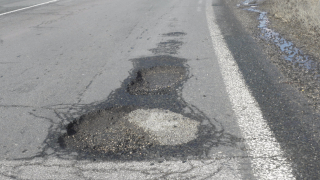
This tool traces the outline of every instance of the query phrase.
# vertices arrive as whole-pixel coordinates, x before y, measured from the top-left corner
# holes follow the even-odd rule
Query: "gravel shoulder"
[[[259,13],[245,10],[245,8],[250,8],[250,6],[244,6],[242,0],[225,0],[226,3],[233,11],[247,33],[252,35],[261,46],[264,52],[278,68],[286,79],[282,83],[291,85],[297,89],[303,96],[308,98],[309,104],[318,114],[320,111],[320,94],[319,96],[320,88],[319,76],[320,72],[320,56],[318,50],[320,46],[318,35],[311,32],[307,32],[299,26],[296,26],[292,23],[284,22],[278,17],[269,13],[271,6],[270,2],[266,1],[258,5],[257,9],[263,12],[266,12],[267,22],[267,28],[277,33],[280,37],[288,42],[294,44],[290,48],[299,49],[299,53],[301,52],[311,60],[313,68],[305,68],[304,65],[299,62],[290,61],[286,60],[287,55],[286,52],[281,50],[272,40],[268,40],[261,38],[263,36],[262,31],[258,26],[260,25],[259,19]]]
[[[314,59],[318,62],[320,62],[320,53],[319,49],[320,45],[320,33],[315,30],[316,31],[309,30],[303,27],[300,22],[294,21],[288,21],[283,18],[276,13],[271,11],[272,7],[272,2],[268,1],[265,1],[265,2],[259,5],[259,9],[268,12],[268,17],[270,21],[270,23],[269,27],[277,31],[278,32],[288,40],[292,41],[298,47],[306,53],[314,57]]]
[[[284,43],[287,50],[299,48],[292,41],[286,39],[269,25],[270,19],[266,17],[260,7],[253,8],[248,6],[238,5],[244,1],[230,0],[224,0],[228,10],[224,15],[233,14],[234,19],[225,19],[221,18],[220,28],[223,33],[226,42],[239,67],[239,69],[243,74],[246,84],[257,101],[269,126],[274,134],[281,147],[285,152],[287,158],[294,166],[294,175],[299,179],[315,179],[319,176],[318,172],[320,132],[319,111],[319,83],[316,78],[319,74],[318,69],[306,69],[300,60],[290,61],[285,59],[290,55],[285,51],[281,51],[281,43],[290,41],[293,45],[289,47]],[[276,31],[281,38],[269,39],[263,34],[275,35]],[[259,28],[263,23],[267,24],[267,28]],[[250,11],[245,9],[251,8]],[[274,43],[276,39],[278,43]],[[261,20],[261,17],[265,18]]]

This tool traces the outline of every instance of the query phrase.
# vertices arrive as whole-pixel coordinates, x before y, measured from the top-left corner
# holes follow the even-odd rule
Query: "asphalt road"
[[[55,2],[18,0],[14,1],[0,1],[0,57],[0,179],[318,179],[319,173],[317,138],[310,132],[310,125],[319,117],[306,106],[307,100],[289,85],[281,82],[285,81],[276,66],[270,62],[254,39],[245,32],[228,7],[221,0],[137,0],[133,1],[93,0],[60,0]]]

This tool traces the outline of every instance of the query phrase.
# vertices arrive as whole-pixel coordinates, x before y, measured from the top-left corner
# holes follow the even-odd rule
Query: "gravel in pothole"
[[[185,144],[197,138],[199,122],[183,116],[183,115],[172,112],[168,110],[154,109],[139,109],[132,107],[117,107],[104,110],[100,110],[95,112],[84,115],[70,123],[67,128],[67,133],[61,136],[59,139],[60,146],[66,149],[79,151],[82,152],[103,154],[107,156],[110,155],[118,155],[122,156],[134,154],[140,154],[148,153],[148,149],[161,145],[170,146]]]
[[[131,154],[137,152],[155,145],[159,144],[159,142],[151,138],[144,130],[129,122],[125,117],[134,108],[130,107],[117,107],[104,110],[100,110],[95,112],[84,115],[70,123],[67,128],[67,133],[60,137],[59,142],[61,146],[65,148],[72,149],[89,152],[96,152],[110,154]]]

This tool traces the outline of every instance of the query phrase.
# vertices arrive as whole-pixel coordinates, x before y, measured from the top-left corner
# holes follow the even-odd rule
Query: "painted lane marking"
[[[36,7],[48,4],[59,1],[60,0],[51,0],[53,1],[49,1],[47,2],[34,5],[19,9],[15,10],[0,14],[0,16],[6,15],[9,14],[20,11]]]
[[[237,117],[238,124],[248,147],[248,154],[252,157],[251,164],[254,175],[259,179],[295,179],[293,175],[291,166],[283,156],[283,153],[278,142],[276,140],[267,123],[263,118],[262,113],[258,104],[252,95],[246,85],[242,75],[236,63],[223,38],[211,5],[212,0],[207,0],[206,7],[206,11],[207,21],[213,45],[214,52],[217,55],[219,64],[225,85],[234,111]]]

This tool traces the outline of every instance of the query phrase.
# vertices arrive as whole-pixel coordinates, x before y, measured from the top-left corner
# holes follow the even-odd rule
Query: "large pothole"
[[[130,94],[138,95],[145,94],[164,94],[169,92],[173,89],[175,85],[183,81],[186,77],[186,71],[184,67],[174,66],[157,66],[151,68],[139,70],[135,79],[129,84],[127,89]]]
[[[93,109],[103,109],[101,110],[87,113],[72,121],[67,128],[67,133],[60,136],[59,141],[60,146],[64,149],[61,155],[64,158],[74,157],[80,159],[121,160],[127,161],[134,160],[145,160],[158,159],[175,160],[200,158],[207,154],[212,147],[221,145],[226,146],[233,146],[239,140],[223,132],[218,123],[212,121],[194,106],[190,105],[184,101],[180,94],[183,83],[187,80],[188,76],[187,66],[185,65],[186,59],[169,56],[153,56],[151,57],[144,57],[131,60],[134,66],[130,76],[124,80],[121,86],[108,96],[107,100],[88,109],[81,109],[81,114],[88,112]]]
[[[168,110],[154,109],[138,109],[131,107],[117,107],[98,111],[84,115],[70,123],[67,128],[67,133],[60,137],[59,142],[63,148],[76,150],[82,152],[103,154],[105,156],[130,156],[134,155],[143,156],[153,149],[157,146],[173,146],[185,144],[197,138],[198,128],[200,124],[198,121],[191,119],[180,114],[175,113]]]

